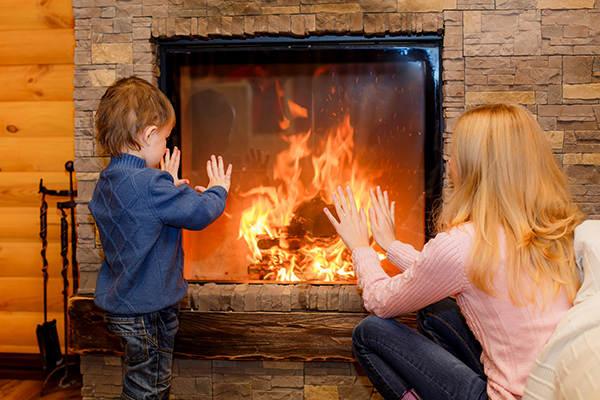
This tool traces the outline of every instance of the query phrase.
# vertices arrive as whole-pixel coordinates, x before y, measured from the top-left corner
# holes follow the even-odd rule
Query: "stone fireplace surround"
[[[494,101],[510,100],[527,106],[537,117],[570,180],[577,199],[591,218],[598,218],[600,211],[600,56],[600,0],[201,0],[74,0],[75,30],[75,161],[78,183],[78,257],[81,273],[79,295],[85,296],[93,293],[102,256],[93,222],[87,208],[98,174],[108,161],[97,151],[93,138],[93,113],[104,90],[117,78],[134,74],[156,83],[159,73],[156,41],[177,39],[246,38],[265,36],[307,37],[325,35],[358,36],[408,36],[435,35],[443,37],[442,63],[444,134],[445,143],[450,143],[455,120],[469,107]],[[178,399],[381,399],[354,362],[212,359],[176,358],[172,397]],[[341,285],[327,288],[291,287],[269,287],[261,298],[272,313],[293,308],[300,297],[304,296],[303,306],[318,312],[327,310],[344,295],[348,309],[337,309],[359,315],[363,312],[356,286]],[[81,355],[81,367],[84,378],[83,399],[118,398],[122,365],[120,359],[112,354],[105,356]],[[191,310],[213,312],[217,309],[234,310],[240,306],[238,293],[250,288],[191,285],[185,304]],[[219,303],[214,295],[215,289],[230,302]]]

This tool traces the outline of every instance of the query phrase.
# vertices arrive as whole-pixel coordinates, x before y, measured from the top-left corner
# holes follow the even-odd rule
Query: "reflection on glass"
[[[364,209],[370,206],[369,189],[381,186],[396,203],[397,237],[419,249],[425,243],[426,183],[425,152],[427,78],[430,73],[426,59],[406,56],[406,51],[366,50],[336,54],[329,49],[298,52],[253,51],[229,49],[229,51],[200,52],[186,55],[176,68],[178,118],[183,156],[182,176],[190,178],[193,185],[206,185],[206,162],[212,154],[220,155],[235,167],[225,215],[204,231],[184,233],[187,278],[213,281],[230,280],[241,281],[254,280],[338,282],[355,280],[350,255],[324,215],[323,207],[331,207],[331,195],[338,186],[351,186]]]

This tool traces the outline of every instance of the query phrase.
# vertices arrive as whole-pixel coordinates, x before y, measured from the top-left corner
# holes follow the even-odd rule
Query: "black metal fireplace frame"
[[[279,37],[261,37],[245,39],[213,38],[209,40],[157,40],[161,73],[159,79],[159,87],[168,97],[172,97],[171,88],[173,88],[173,57],[179,54],[190,54],[194,52],[221,50],[225,51],[232,48],[280,50],[294,50],[312,48],[329,48],[342,46],[347,48],[364,47],[390,49],[400,48],[418,50],[415,54],[424,61],[427,69],[426,88],[426,109],[427,117],[425,135],[425,232],[427,240],[435,236],[434,216],[442,197],[444,165],[443,158],[443,125],[441,75],[441,62],[442,40],[440,36],[375,37],[371,38],[348,36],[319,36],[303,38]],[[180,146],[181,138],[179,128],[176,124],[171,135],[169,146]],[[178,101],[172,99],[177,114],[179,109]]]

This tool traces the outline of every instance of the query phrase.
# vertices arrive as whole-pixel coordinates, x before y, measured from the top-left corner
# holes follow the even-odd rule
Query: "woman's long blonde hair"
[[[541,293],[543,305],[549,298],[557,296],[562,287],[566,288],[569,298],[573,300],[580,285],[580,280],[574,260],[573,239],[575,227],[581,222],[582,216],[578,206],[574,203],[567,179],[557,164],[546,137],[530,112],[518,105],[503,103],[478,107],[466,113],[458,120],[453,135],[450,161],[454,183],[454,188],[438,219],[438,229],[445,230],[467,223],[474,224],[475,235],[473,247],[467,263],[469,279],[475,286],[489,295],[496,296],[494,283],[500,259],[500,227],[504,228],[506,239],[506,280],[511,301],[516,305],[537,301],[537,294]]]

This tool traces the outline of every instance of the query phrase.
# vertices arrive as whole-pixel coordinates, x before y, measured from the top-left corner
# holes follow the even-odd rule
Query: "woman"
[[[387,258],[404,272],[391,278],[382,269],[376,252],[370,248],[366,214],[358,209],[350,187],[345,194],[340,187],[333,198],[339,221],[325,208],[326,214],[352,254],[359,285],[362,289],[365,307],[373,313],[355,328],[353,339],[355,355],[374,385],[386,399],[421,398],[429,400],[450,399],[518,399],[522,396],[526,379],[533,362],[572,303],[580,284],[573,253],[573,231],[580,222],[581,213],[573,201],[567,181],[559,167],[539,125],[526,109],[513,104],[496,104],[476,108],[466,113],[458,120],[453,136],[449,163],[453,190],[438,218],[438,235],[426,244],[421,252],[395,239],[394,202],[390,204],[386,191],[371,192],[372,207],[369,212],[371,231],[376,242],[387,254]],[[459,354],[451,352],[392,318],[433,305],[451,311],[451,300],[433,304],[453,296],[481,348],[481,359],[485,375]]]

